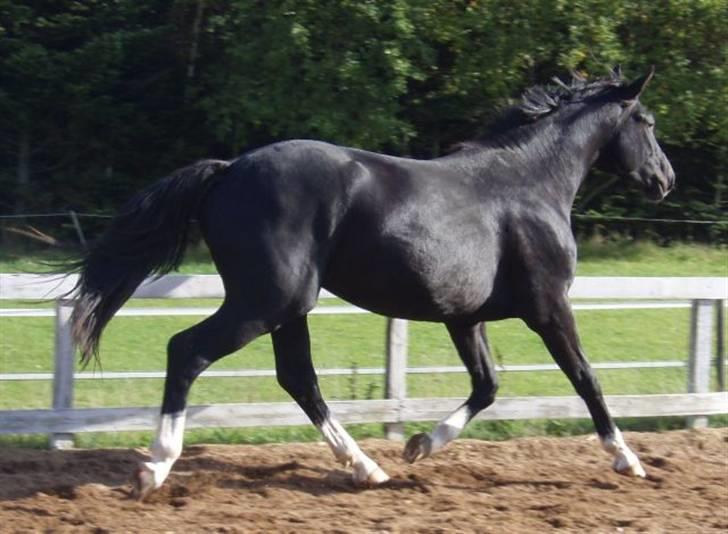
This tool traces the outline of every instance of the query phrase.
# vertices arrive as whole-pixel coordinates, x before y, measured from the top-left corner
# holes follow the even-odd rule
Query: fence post
[[[400,319],[387,319],[387,334],[386,338],[387,346],[386,381],[385,395],[387,399],[395,399],[403,402],[406,398],[406,376],[408,345],[408,324],[406,320]],[[404,441],[404,422],[385,423],[385,437],[390,440]]]
[[[53,392],[52,406],[54,410],[71,408],[73,404],[73,391],[75,347],[72,338],[70,321],[72,310],[72,300],[58,299],[56,303],[55,328],[54,365]],[[52,449],[65,449],[74,447],[73,434],[59,433],[50,435],[49,444]]]
[[[688,393],[706,393],[710,391],[710,375],[712,356],[713,304],[711,300],[698,299],[692,301],[691,316],[690,343],[690,350],[688,366]],[[708,420],[706,416],[693,416],[688,418],[688,428],[701,428],[707,426]]]
[[[725,302],[722,300],[716,300],[716,332],[717,336],[716,341],[716,367],[718,387],[720,391],[726,391],[726,374],[725,361],[726,357],[725,336]]]

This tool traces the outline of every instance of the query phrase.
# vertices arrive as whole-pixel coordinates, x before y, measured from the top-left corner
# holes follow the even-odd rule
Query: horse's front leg
[[[646,477],[645,472],[634,452],[627,446],[620,431],[612,419],[603,397],[600,386],[581,348],[574,319],[566,294],[555,303],[548,307],[549,312],[535,319],[531,318],[526,321],[530,328],[539,334],[556,362],[572,383],[576,391],[586,404],[604,449],[614,456],[613,469],[619,473],[633,476]]]
[[[469,421],[479,412],[494,402],[498,385],[496,373],[489,351],[483,323],[473,325],[447,324],[448,331],[457,350],[471,377],[472,391],[467,401],[436,425],[432,432],[416,434],[406,444],[402,458],[411,463],[429,456],[443,447],[458,436]]]

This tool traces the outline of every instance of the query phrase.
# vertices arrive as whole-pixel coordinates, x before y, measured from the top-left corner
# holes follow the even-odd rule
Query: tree
[[[234,157],[249,148],[284,138],[306,137],[418,157],[438,156],[455,143],[476,136],[494,115],[529,86],[574,71],[597,77],[619,62],[631,78],[655,65],[658,72],[643,100],[657,115],[658,133],[678,173],[679,188],[660,209],[660,214],[701,218],[724,216],[728,178],[728,69],[726,65],[728,0],[680,0],[652,3],[629,0],[537,0],[525,3],[506,0],[196,0],[36,1],[0,0],[0,164],[0,212],[65,208],[68,204],[107,212],[148,181],[200,157]],[[578,208],[608,214],[654,214],[656,208],[609,179],[588,180]]]
[[[91,209],[107,209],[119,201],[110,197],[128,178],[150,169],[149,162],[159,160],[160,145],[168,142],[177,124],[172,124],[165,112],[176,118],[183,91],[178,81],[181,70],[173,45],[171,28],[161,7],[165,2],[146,0],[108,3],[95,1],[27,2],[6,1],[0,5],[0,115],[4,143],[2,173],[9,195],[4,198],[3,211],[86,205]],[[154,151],[153,157],[146,157],[147,151]],[[158,173],[159,167],[152,165],[151,169]]]
[[[416,45],[415,29],[408,18],[407,2],[400,0],[385,3],[356,0],[331,1],[325,0],[262,2],[240,0],[231,3],[226,11],[211,18],[209,31],[214,32],[220,43],[219,55],[206,69],[207,84],[200,103],[208,115],[211,131],[236,154],[245,147],[280,138],[311,137],[376,149],[390,144],[399,145],[414,133],[409,125],[398,116],[401,110],[399,99],[406,94],[409,80],[421,76],[408,56],[408,49]]]

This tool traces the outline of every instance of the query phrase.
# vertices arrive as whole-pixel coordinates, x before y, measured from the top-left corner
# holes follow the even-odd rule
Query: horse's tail
[[[80,350],[82,364],[87,364],[93,355],[98,358],[98,346],[103,329],[116,312],[129,298],[146,277],[152,273],[162,275],[178,267],[183,258],[191,219],[195,216],[211,176],[229,167],[230,162],[217,160],[204,160],[181,169],[151,185],[133,197],[123,206],[101,238],[90,247],[81,259],[69,266],[80,274],[73,292],[76,300],[71,319],[73,337]]]

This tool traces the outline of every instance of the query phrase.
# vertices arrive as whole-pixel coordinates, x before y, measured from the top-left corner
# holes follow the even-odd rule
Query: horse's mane
[[[553,84],[532,86],[522,93],[520,102],[505,108],[487,125],[483,134],[472,140],[457,144],[453,149],[458,150],[487,146],[510,146],[524,142],[531,135],[522,126],[530,125],[562,108],[564,104],[580,102],[596,99],[625,83],[619,68],[615,68],[607,77],[591,80],[572,72],[572,78],[568,84],[556,77],[552,78]]]

